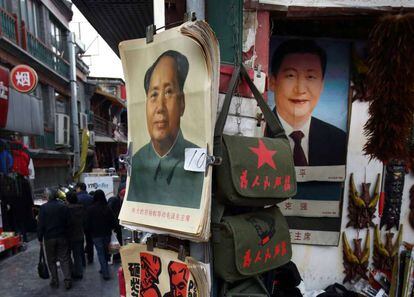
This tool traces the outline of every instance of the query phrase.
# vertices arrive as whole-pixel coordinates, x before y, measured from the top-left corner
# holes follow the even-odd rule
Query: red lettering
[[[186,221],[188,222],[190,219],[190,215],[186,215]]]
[[[269,187],[270,187],[271,183],[270,183],[268,175],[267,177],[266,175],[263,183],[264,187],[264,191],[265,190]]]
[[[292,203],[290,202],[285,202],[285,210],[291,210],[292,208]]]
[[[285,176],[284,185],[284,191],[287,191],[291,189],[290,180],[290,176]]]
[[[242,189],[246,189],[248,185],[247,174],[247,170],[243,170],[241,175],[240,178],[240,188]]]
[[[244,257],[243,263],[243,267],[246,268],[250,267],[252,259],[251,258],[251,251],[250,249],[246,251]]]
[[[257,175],[254,180],[251,186],[251,188],[253,188],[259,186],[260,186],[260,177]]]
[[[270,258],[271,260],[272,255],[271,255],[269,247],[268,249],[267,247],[264,259],[265,264]]]
[[[281,255],[284,256],[287,252],[286,242],[284,241],[280,244],[282,244],[282,248]]]
[[[281,185],[281,177],[276,177],[275,179],[273,188],[275,188]]]
[[[301,203],[300,204],[300,209],[303,210],[307,210],[307,203],[305,202]]]
[[[279,255],[280,251],[280,246],[281,245],[277,244],[274,249],[274,253],[273,258],[274,258]]]
[[[261,261],[261,250],[259,250],[256,255],[254,262],[256,263]]]

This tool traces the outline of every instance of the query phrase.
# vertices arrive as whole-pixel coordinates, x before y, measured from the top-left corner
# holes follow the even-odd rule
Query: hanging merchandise
[[[354,251],[351,247],[344,231],[342,236],[343,242],[343,258],[344,262],[343,263],[345,270],[345,277],[342,283],[351,282],[359,278],[363,278],[368,280],[367,274],[370,251],[370,239],[369,228],[367,231],[364,248],[363,251],[361,245],[362,239],[360,238],[353,240],[354,244]]]
[[[375,268],[383,272],[391,273],[395,256],[398,254],[399,248],[402,242],[402,232],[403,228],[401,224],[396,240],[393,244],[394,233],[390,232],[385,234],[386,237],[385,244],[382,243],[380,230],[376,224],[374,232],[374,243],[373,264]]]
[[[6,174],[6,175],[10,173],[12,171],[13,165],[13,157],[11,153],[9,144],[4,140],[0,139],[0,173]]]
[[[210,214],[212,170],[208,170],[216,158],[212,156],[213,140],[212,126],[215,122],[218,99],[219,55],[218,42],[208,24],[202,21],[195,21],[155,34],[148,29],[147,39],[127,40],[120,43],[120,54],[124,71],[127,91],[129,95],[128,106],[129,123],[128,142],[128,153],[120,158],[128,165],[127,190],[119,217],[122,224],[156,233],[168,233],[178,237],[198,241],[208,241],[210,234]],[[158,101],[168,99],[171,94],[174,98],[166,108],[166,114],[158,114]]]
[[[150,296],[162,296],[166,297],[181,296],[210,296],[209,283],[204,265],[189,257],[185,257],[181,254],[173,251],[157,248],[153,248],[148,245],[132,243],[121,248],[122,266],[124,273],[126,288],[126,296],[139,296],[143,297]]]
[[[222,156],[222,164],[215,168],[216,197],[222,204],[241,206],[262,206],[275,204],[294,196],[296,192],[296,180],[292,154],[288,140],[281,125],[265,102],[248,75],[242,64],[234,72],[219,116],[215,127],[214,146],[215,156]],[[223,135],[223,130],[233,94],[240,77],[244,79],[253,93],[264,115],[266,121],[276,138],[264,138]]]
[[[15,140],[14,141],[10,141],[10,147],[13,157],[14,160],[13,165],[13,172],[17,173],[23,176],[28,176],[29,174],[29,167],[30,157],[28,149],[22,142]]]
[[[350,220],[345,227],[349,227],[351,226],[357,229],[369,228],[374,226],[374,223],[371,221],[375,218],[376,206],[380,196],[379,188],[380,186],[380,175],[378,173],[373,196],[372,198],[369,191],[370,187],[370,183],[362,183],[362,192],[360,196],[354,183],[353,173],[351,173],[350,178],[349,200],[348,211],[349,211],[348,216]]]
[[[278,207],[275,207],[258,210],[240,215],[224,216],[219,223],[212,223],[214,262],[214,269],[218,276],[228,282],[232,282],[252,277],[285,264],[290,261],[292,254],[289,231],[286,220],[281,213]]]
[[[413,166],[409,163],[414,155],[413,146],[407,144],[407,140],[411,138],[411,131],[413,127],[414,105],[414,93],[412,89],[414,82],[414,44],[413,40],[414,32],[414,14],[402,14],[384,16],[373,29],[370,35],[368,45],[368,70],[366,82],[367,99],[370,103],[369,110],[369,119],[365,126],[365,131],[368,140],[364,148],[365,153],[386,163],[392,159],[397,158],[407,162],[407,166]]]
[[[392,227],[396,227],[398,229],[400,221],[401,207],[404,184],[405,174],[405,162],[396,160],[394,160],[387,165],[386,166],[386,172],[384,189],[385,195],[385,204],[380,224],[380,229],[385,225],[387,230],[391,229]]]

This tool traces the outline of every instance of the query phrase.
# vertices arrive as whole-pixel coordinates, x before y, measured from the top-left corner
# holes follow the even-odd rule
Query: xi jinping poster
[[[348,107],[349,79],[349,63],[350,43],[346,41],[327,39],[288,38],[275,36],[271,38],[270,47],[269,76],[269,105],[281,122],[289,140],[294,159],[298,189],[297,195],[281,204],[281,209],[288,221],[293,243],[332,245],[338,245],[341,217],[340,209],[346,170]],[[264,135],[272,136],[270,131],[266,130]]]

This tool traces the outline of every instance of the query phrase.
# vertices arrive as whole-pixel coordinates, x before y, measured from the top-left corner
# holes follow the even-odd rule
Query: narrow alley
[[[58,289],[54,289],[49,286],[49,280],[40,279],[37,273],[37,267],[39,252],[39,245],[37,239],[30,241],[27,245],[27,249],[14,255],[0,257],[0,277],[1,281],[0,292],[0,297],[35,297],[54,296],[58,297],[62,296],[69,297],[73,296],[80,297],[100,296],[105,297],[115,297],[119,296],[117,273],[119,262],[109,266],[112,278],[108,281],[104,281],[99,273],[99,264],[95,252],[95,260],[93,264],[87,264],[83,279],[73,282],[73,286],[70,290],[66,290],[63,285],[63,276],[60,270],[60,285]]]

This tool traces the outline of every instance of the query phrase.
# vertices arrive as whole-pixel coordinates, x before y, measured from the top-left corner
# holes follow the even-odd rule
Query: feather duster
[[[414,114],[414,13],[402,15],[391,15],[381,18],[371,31],[368,43],[368,66],[366,91],[367,99],[370,103],[369,110],[369,119],[365,126],[365,133],[367,140],[364,150],[366,154],[385,163],[394,158],[409,162],[411,157],[410,144]]]

